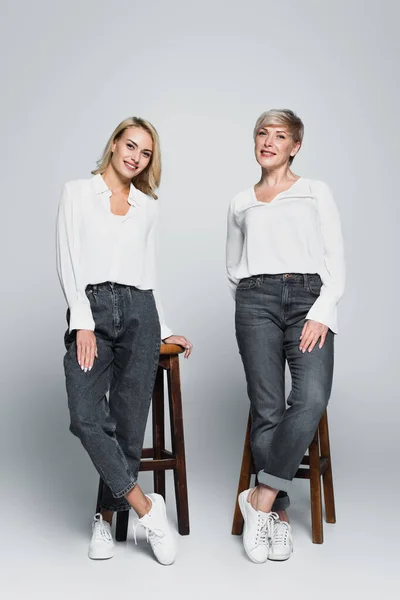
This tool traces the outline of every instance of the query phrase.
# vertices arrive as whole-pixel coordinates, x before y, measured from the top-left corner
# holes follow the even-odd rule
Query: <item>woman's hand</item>
[[[176,344],[181,346],[185,348],[185,351],[184,358],[188,358],[190,355],[192,351],[193,346],[190,341],[189,341],[183,336],[179,336],[173,335],[168,337],[163,340],[162,341],[167,344]]]
[[[323,348],[329,327],[317,321],[311,320],[307,320],[303,328],[300,338],[300,344],[299,349],[304,353],[308,350],[310,353],[314,348],[320,338],[319,349]]]
[[[93,366],[95,357],[98,357],[97,351],[97,347],[96,338],[94,332],[90,330],[85,330],[77,330],[76,338],[77,352],[77,359],[78,363],[82,370],[86,372],[91,370]]]

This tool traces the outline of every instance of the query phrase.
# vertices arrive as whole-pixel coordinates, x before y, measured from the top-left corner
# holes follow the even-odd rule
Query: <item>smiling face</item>
[[[255,153],[256,159],[262,168],[269,170],[278,168],[290,162],[291,157],[294,157],[300,147],[300,142],[295,142],[289,130],[286,126],[277,124],[264,125],[259,129],[255,138]]]
[[[141,173],[149,164],[151,160],[153,149],[153,143],[151,135],[145,130],[139,127],[133,126],[124,130],[121,135],[112,145],[112,151],[111,164],[115,171],[124,179],[132,179]]]

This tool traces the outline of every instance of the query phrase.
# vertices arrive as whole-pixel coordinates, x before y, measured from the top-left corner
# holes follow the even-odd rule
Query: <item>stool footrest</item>
[[[300,467],[296,473],[295,478],[305,479],[303,478],[309,479],[310,477],[309,457],[308,456],[303,459],[301,464],[307,466]],[[329,466],[329,459],[325,457],[319,457],[319,469],[320,475],[323,475],[327,470]]]
[[[142,457],[141,455],[142,460],[145,459],[151,459],[155,458],[155,456],[156,452],[154,448],[144,448],[142,451]],[[161,449],[160,454],[161,452],[161,458],[166,459],[173,459],[177,458],[175,456],[172,452],[165,449]]]
[[[162,459],[142,460],[140,464],[139,471],[154,471],[163,470],[176,469],[177,463],[176,458],[172,459]]]

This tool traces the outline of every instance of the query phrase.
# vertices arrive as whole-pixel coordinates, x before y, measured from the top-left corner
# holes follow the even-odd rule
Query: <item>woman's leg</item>
[[[294,477],[305,453],[314,435],[320,420],[327,406],[331,392],[333,373],[334,341],[334,334],[329,330],[323,349],[319,349],[317,345],[311,353],[307,352],[303,354],[299,349],[299,339],[304,323],[303,319],[290,325],[285,331],[284,342],[285,353],[292,377],[292,388],[288,401],[288,408],[275,430],[269,453],[262,471],[258,473],[259,481],[272,488],[277,488],[289,491]]]
[[[136,483],[140,465],[144,437],[150,404],[158,365],[161,336],[159,320],[154,298],[152,291],[141,291],[133,287],[115,286],[113,300],[118,320],[118,331],[114,345],[114,355],[113,374],[110,391],[110,411],[116,423],[116,435],[136,484],[124,494],[124,500],[135,510],[139,518],[134,521],[134,538],[138,527],[146,529],[148,540],[158,561],[166,566],[174,562],[176,551],[176,540],[168,523],[164,499],[158,494],[144,495],[138,484]],[[101,501],[103,508],[118,510],[118,499],[107,499],[104,495]]]
[[[263,469],[275,431],[285,412],[285,370],[284,333],[281,321],[281,298],[282,284],[279,278],[268,278],[260,276],[241,281],[236,294],[236,310],[235,319],[237,340],[246,376],[248,394],[251,405],[251,444],[256,473]],[[284,515],[283,511],[289,506],[289,499],[286,493],[275,490],[272,495],[264,492],[258,497],[258,488],[249,496],[254,508],[268,512],[272,509]]]
[[[108,488],[113,490],[114,497],[121,498],[135,486],[135,479],[115,434],[116,430],[116,422],[110,410],[106,395],[110,385],[114,355],[113,343],[114,331],[114,309],[110,294],[90,290],[87,294],[90,301],[94,319],[96,324],[96,336],[98,356],[95,360],[92,370],[86,373],[79,367],[76,356],[75,332],[67,333],[65,337],[67,352],[64,358],[64,364],[69,407],[71,420],[70,431],[80,439],[98,472]]]
[[[152,293],[124,286],[115,286],[113,290],[113,301],[120,325],[114,344],[114,359],[109,401],[110,413],[115,423],[115,434],[133,477],[134,485],[122,498],[116,498],[109,486],[104,486],[100,502],[103,513],[107,518],[113,511],[126,510],[132,506],[140,518],[151,509],[151,502],[136,483],[140,464],[144,436],[159,358],[160,336],[159,320]]]

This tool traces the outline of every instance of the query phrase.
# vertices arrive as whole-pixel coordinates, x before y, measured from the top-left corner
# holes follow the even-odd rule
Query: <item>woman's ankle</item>
[[[271,512],[273,504],[279,491],[264,485],[260,484],[254,488],[250,491],[248,499],[251,505],[255,510],[265,512]]]
[[[277,510],[276,513],[278,514],[280,522],[281,521],[283,521],[289,523],[289,518],[287,513],[286,510]]]
[[[143,493],[140,487],[137,485],[124,496],[137,514],[140,519],[151,510],[152,504],[151,500]]]

